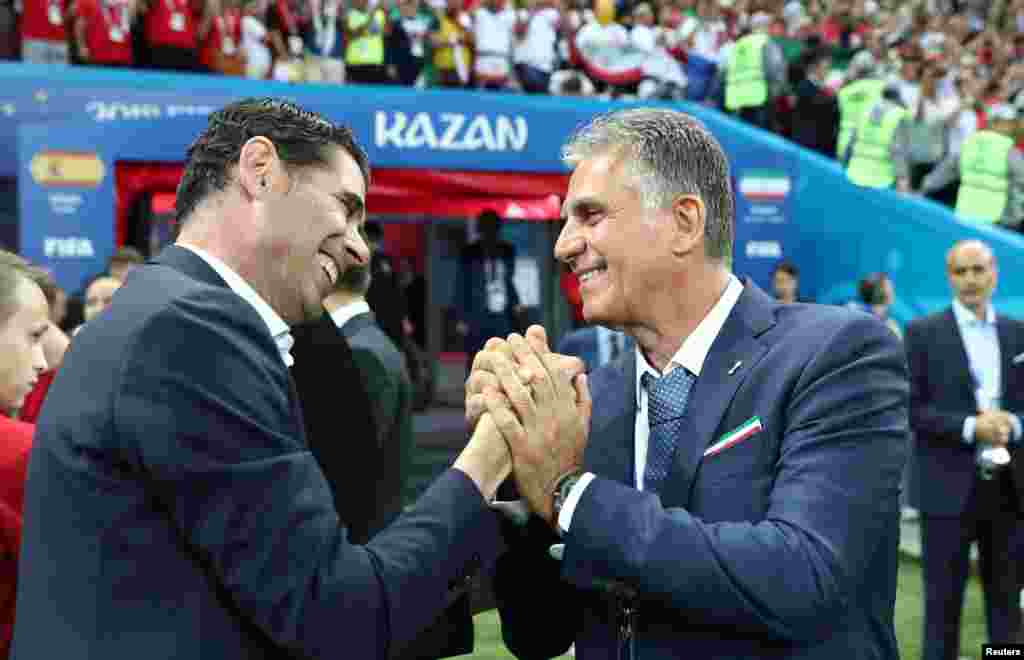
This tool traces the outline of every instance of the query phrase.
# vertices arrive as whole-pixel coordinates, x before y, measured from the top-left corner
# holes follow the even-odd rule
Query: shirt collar
[[[369,305],[363,300],[358,300],[353,302],[342,305],[333,311],[330,315],[336,326],[340,329],[348,322],[360,314],[371,312]]]
[[[683,342],[666,369],[665,374],[677,367],[683,367],[696,376],[700,375],[704,363],[712,345],[743,291],[743,286],[735,276],[730,273],[728,285],[716,303],[697,327]],[[649,364],[637,343],[636,348],[636,374],[638,405],[641,389],[641,380],[644,373],[649,373],[657,379],[663,375]]]
[[[237,273],[223,261],[199,248],[188,244],[179,244],[183,247],[190,250],[202,259],[224,280],[228,287],[252,306],[266,325],[278,348],[285,365],[289,367],[295,363],[290,353],[294,340],[290,333],[289,326],[251,286]]]
[[[990,302],[988,305],[985,319],[979,319],[974,312],[962,304],[959,299],[954,298],[952,305],[954,316],[959,327],[969,327],[976,324],[987,325],[994,325],[996,321],[994,307]]]

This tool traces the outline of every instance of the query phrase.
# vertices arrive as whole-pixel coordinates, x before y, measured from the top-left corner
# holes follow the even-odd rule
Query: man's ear
[[[670,211],[675,232],[671,242],[672,253],[678,256],[682,256],[691,252],[703,242],[706,217],[706,207],[703,201],[698,195],[684,194],[676,197],[673,201]]]
[[[240,153],[238,171],[239,182],[248,197],[255,199],[260,197],[271,190],[280,189],[282,184],[282,177],[286,176],[275,146],[270,140],[263,136],[256,136],[249,139],[243,146]]]

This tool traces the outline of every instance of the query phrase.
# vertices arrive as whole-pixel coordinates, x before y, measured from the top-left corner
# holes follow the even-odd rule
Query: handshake
[[[582,360],[550,352],[544,328],[532,325],[523,336],[514,333],[506,339],[492,338],[476,356],[466,386],[466,420],[471,433],[469,442],[454,464],[474,481],[487,501],[493,499],[499,485],[511,474],[519,492],[530,510],[555,527],[554,492],[560,479],[580,469],[589,429],[592,405]]]

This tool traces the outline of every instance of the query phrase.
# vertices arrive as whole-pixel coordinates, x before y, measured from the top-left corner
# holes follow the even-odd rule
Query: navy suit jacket
[[[911,377],[911,426],[915,434],[914,503],[924,515],[953,517],[961,515],[965,510],[976,477],[975,447],[963,444],[962,435],[965,418],[977,414],[977,403],[966,350],[952,308],[911,322],[906,329],[905,341]],[[996,315],[996,327],[1000,350],[1003,409],[1024,417],[1024,363],[1013,364],[1014,357],[1024,354],[1024,323]],[[1024,459],[1019,449],[1011,447],[1013,471],[1019,512],[1024,512]]]
[[[263,320],[194,253],[172,245],[153,262],[133,271],[107,312],[76,335],[39,419],[26,487],[24,528],[13,658],[212,659],[384,657],[389,643],[410,640],[441,610],[448,587],[498,551],[498,528],[470,478],[456,470],[445,471],[415,506],[363,547],[349,544],[334,507],[328,484],[305,443],[302,423],[285,366]]]
[[[549,657],[562,652],[575,640],[577,658],[822,659],[898,658],[893,619],[896,586],[900,479],[906,456],[908,384],[903,350],[895,336],[875,318],[835,307],[777,303],[749,282],[712,346],[690,396],[672,468],[659,495],[634,489],[635,352],[599,369],[589,376],[594,409],[583,467],[597,475],[580,498],[566,537],[562,565],[546,558],[546,544],[532,537],[509,539],[514,548],[499,560],[495,583],[506,643],[520,658]],[[635,591],[636,631],[632,648],[620,649],[617,597]],[[709,457],[702,456],[709,446],[757,416],[763,430]]]

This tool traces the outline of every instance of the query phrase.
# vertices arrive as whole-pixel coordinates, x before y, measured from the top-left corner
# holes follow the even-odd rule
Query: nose
[[[576,231],[576,227],[573,220],[568,220],[564,226],[559,235],[554,248],[554,255],[556,259],[567,263],[584,252],[586,245],[585,241]]]
[[[36,343],[32,349],[32,367],[36,375],[37,376],[47,370],[48,365],[43,348],[42,343]]]
[[[368,264],[370,259],[370,250],[363,237],[356,223],[350,223],[344,236],[343,245],[345,249],[347,258],[351,265],[355,265],[364,266]]]

